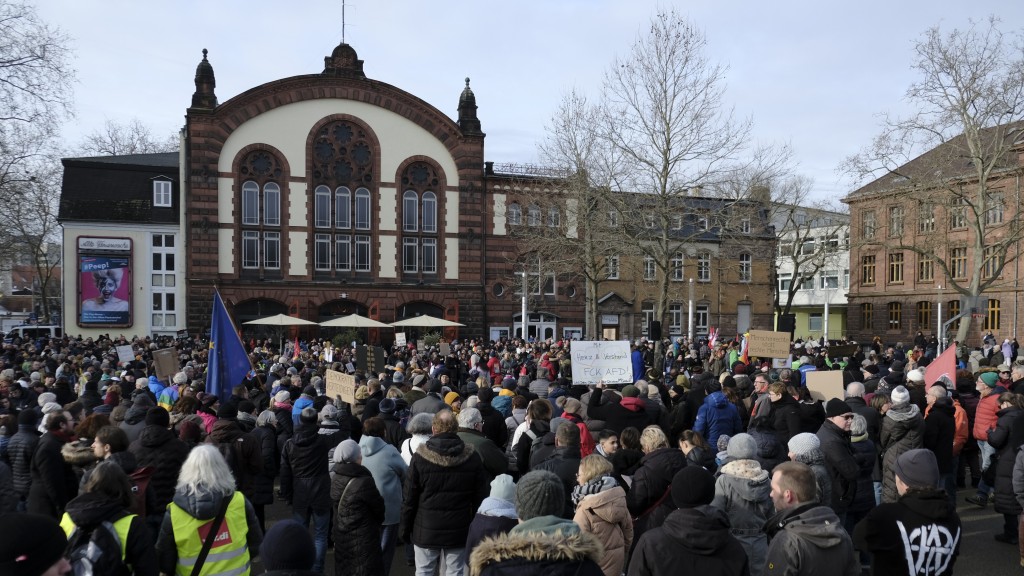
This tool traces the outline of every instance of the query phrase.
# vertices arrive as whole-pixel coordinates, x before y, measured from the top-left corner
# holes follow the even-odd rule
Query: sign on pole
[[[179,364],[178,357],[176,350],[172,348],[168,348],[154,351],[153,356],[157,378],[162,381],[168,381],[177,373]]]
[[[343,402],[354,405],[356,400],[354,395],[356,386],[354,377],[348,374],[329,369],[326,372],[326,393],[329,398],[340,396]]]
[[[755,356],[761,358],[785,358],[789,356],[791,352],[791,347],[790,334],[787,332],[780,332],[760,330],[750,330],[747,335],[748,341],[748,352],[749,356]]]
[[[395,332],[395,344],[401,347],[405,347],[407,343],[406,336],[405,332]]]
[[[128,345],[121,345],[116,347],[116,351],[118,356],[118,361],[122,363],[128,363],[134,361],[135,357],[134,352],[132,346]]]
[[[572,343],[571,350],[573,385],[594,385],[599,383],[610,384],[633,384],[632,367],[629,343],[625,341],[577,341]]]

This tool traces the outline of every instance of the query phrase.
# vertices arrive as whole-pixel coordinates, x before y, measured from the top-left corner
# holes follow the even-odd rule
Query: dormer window
[[[172,183],[167,180],[155,180],[153,183],[153,207],[172,207]]]

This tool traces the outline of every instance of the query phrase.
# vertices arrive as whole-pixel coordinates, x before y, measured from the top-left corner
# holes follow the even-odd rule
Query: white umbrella
[[[364,328],[392,328],[392,326],[357,314],[352,314],[319,323],[321,327],[341,327]]]
[[[464,324],[426,315],[423,315],[391,323],[391,326],[396,327],[412,326],[413,327],[461,327],[465,326]]]
[[[246,325],[265,325],[282,327],[285,326],[308,325],[316,325],[316,323],[302,319],[281,314],[271,316],[257,319],[243,323]]]

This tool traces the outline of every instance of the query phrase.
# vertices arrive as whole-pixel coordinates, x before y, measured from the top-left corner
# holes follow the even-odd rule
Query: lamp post
[[[695,322],[694,313],[695,309],[694,294],[694,279],[690,277],[689,282],[688,316],[688,342],[692,344],[694,337],[694,330]]]
[[[527,292],[528,286],[527,277],[527,273],[524,271],[520,273],[522,277],[522,287],[521,310],[521,334],[524,341],[528,341],[528,333],[527,326],[528,322],[527,315]]]
[[[937,309],[937,330],[939,333],[939,350],[936,351],[936,355],[940,353],[945,349],[945,342],[946,340],[943,328],[942,293],[942,285],[937,285],[938,296]]]

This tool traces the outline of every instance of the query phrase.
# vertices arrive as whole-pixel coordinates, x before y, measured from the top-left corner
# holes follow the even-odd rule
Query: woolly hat
[[[910,396],[908,391],[904,386],[900,385],[893,389],[890,395],[891,405],[895,407],[908,404],[910,400]]]
[[[361,385],[356,388],[354,395],[356,401],[367,400],[369,397],[369,390],[367,385]]]
[[[311,570],[316,557],[316,551],[313,540],[308,530],[296,521],[289,519],[277,522],[270,528],[264,536],[259,552],[264,567],[269,571],[273,570],[292,571],[307,571]]]
[[[307,395],[313,397],[317,396],[316,389],[311,383],[303,388],[302,394]]]
[[[494,394],[493,390],[490,387],[486,386],[479,389],[477,393],[477,398],[478,396],[480,402],[489,403],[493,400]]]
[[[300,413],[300,423],[305,424],[316,424],[318,419],[318,413],[312,406],[308,406],[302,409]]]
[[[516,387],[516,380],[510,376],[506,376],[502,381],[502,388],[506,390],[514,390]]]
[[[379,412],[383,414],[390,414],[396,411],[397,405],[394,399],[390,398],[383,398],[379,403]]]
[[[744,459],[752,459],[756,457],[757,449],[757,444],[754,438],[750,435],[746,433],[740,433],[731,437],[728,442],[727,452],[729,457],[737,460]]]
[[[51,392],[44,392],[37,397],[38,406],[42,407],[47,403],[56,401],[56,395]]]
[[[351,439],[346,439],[339,444],[335,450],[334,455],[334,461],[337,463],[355,463],[362,457],[361,449],[358,443]]]
[[[404,381],[404,375],[401,371],[396,371],[392,376],[392,382],[395,383],[403,383]]]
[[[730,438],[730,436],[726,434],[721,434],[718,438],[716,442],[716,448],[718,452],[723,452],[727,451]]]
[[[527,473],[521,478],[516,486],[514,503],[519,519],[524,521],[541,516],[562,514],[565,507],[565,500],[563,484],[559,477],[550,471],[542,470],[535,470]]]
[[[337,408],[332,404],[329,403],[324,405],[320,411],[320,415],[323,419],[328,420],[335,421],[337,418],[339,412]]]
[[[217,411],[217,418],[221,420],[232,420],[237,419],[238,414],[238,410],[236,405],[232,403],[226,403],[221,405]]]
[[[427,381],[427,376],[423,373],[417,373],[412,376],[411,383],[412,387],[419,387]]]
[[[493,479],[490,484],[491,488],[490,493],[490,497],[509,502],[513,502],[515,497],[516,485],[512,477],[507,474],[500,474]]]
[[[989,371],[991,372],[985,372],[980,375],[979,378],[986,386],[990,387],[995,387],[998,381],[998,373]]]
[[[820,441],[815,434],[806,432],[797,434],[790,439],[788,443],[788,448],[790,452],[798,455],[805,454],[813,450],[820,448]]]
[[[869,374],[873,375],[877,375],[881,372],[878,366],[874,364],[870,364],[864,367],[863,366],[863,371]]]
[[[290,403],[290,393],[286,390],[281,390],[275,394],[274,399],[276,403]]]
[[[63,407],[56,402],[48,402],[42,406],[41,410],[44,415],[54,413],[58,413],[63,411]]]
[[[889,368],[890,372],[903,372],[906,364],[902,361],[898,360],[894,360],[891,364]]]
[[[11,512],[4,516],[4,520],[0,525],[0,573],[13,576],[37,576],[45,572],[63,556],[67,543],[66,536],[56,520],[41,515]]]
[[[170,423],[168,411],[162,407],[153,407],[146,412],[145,421],[145,425],[155,425],[164,428],[168,428]]]
[[[579,414],[582,408],[582,405],[580,401],[574,398],[570,397],[563,397],[565,398],[562,402],[562,408],[565,413],[577,415]]]
[[[715,497],[715,480],[712,474],[700,466],[689,465],[683,468],[672,477],[671,492],[673,502],[678,509],[687,509],[710,504]]]
[[[910,371],[906,374],[907,381],[918,383],[924,383],[924,371],[918,368]]]
[[[940,478],[936,457],[930,449],[913,449],[903,453],[896,460],[894,468],[895,475],[901,479],[910,488],[933,488],[938,486]]]
[[[440,393],[442,389],[442,385],[439,379],[433,378],[428,381],[423,387],[424,391],[428,393]]]
[[[621,393],[623,397],[637,397],[640,395],[639,390],[636,386],[632,385],[628,385],[623,388]]]
[[[852,413],[852,408],[844,401],[838,398],[832,398],[827,403],[825,407],[826,416],[830,418]]]
[[[461,401],[461,396],[456,392],[448,392],[444,397],[444,402],[450,406],[452,406],[455,401]]]

